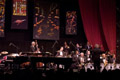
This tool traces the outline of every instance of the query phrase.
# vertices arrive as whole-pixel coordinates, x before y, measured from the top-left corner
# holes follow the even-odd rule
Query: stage
[[[24,69],[20,70],[15,70],[11,73],[5,73],[2,71],[0,71],[0,80],[83,80],[81,79],[85,80],[89,80],[87,79],[92,80],[107,80],[105,79],[114,80],[119,79],[119,76],[116,75],[116,73],[120,73],[120,70],[116,69],[117,70],[111,70],[113,71],[109,70],[109,71],[104,70],[103,72],[99,73],[100,72],[96,72],[93,70],[89,70],[88,68],[88,72],[85,72],[85,70],[77,71],[78,72],[69,71],[69,72],[62,70],[63,69],[57,71],[51,70],[43,71],[45,70],[33,70]]]

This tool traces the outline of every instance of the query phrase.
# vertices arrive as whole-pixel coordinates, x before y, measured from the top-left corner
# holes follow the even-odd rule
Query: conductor
[[[100,70],[100,54],[102,54],[102,52],[99,45],[97,44],[95,44],[95,46],[92,52],[92,58],[94,65],[94,69],[99,72]]]

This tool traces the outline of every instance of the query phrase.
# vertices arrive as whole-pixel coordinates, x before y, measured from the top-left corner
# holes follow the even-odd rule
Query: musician
[[[62,50],[64,50],[63,46],[59,48],[61,49],[57,51],[56,57],[64,57],[65,55],[64,51]],[[64,68],[64,65],[60,64],[58,65],[56,64],[55,66],[60,68]]]
[[[31,52],[35,52],[36,53],[39,49],[38,50],[38,45],[37,40],[31,42],[30,50]]]
[[[103,53],[102,56],[102,61],[104,64],[104,66],[106,66],[108,62],[108,61],[107,57],[105,53]]]
[[[65,55],[63,50],[65,49],[62,47],[59,48],[61,49],[57,51],[56,57],[64,57],[64,55]]]
[[[80,55],[78,51],[76,49],[75,53],[72,58],[74,60],[72,61],[78,64],[79,64],[79,59]]]
[[[35,52],[37,50],[36,46],[35,41],[32,41],[31,44],[30,48],[30,52]]]
[[[81,51],[79,59],[80,63],[80,67],[83,68],[85,64],[86,60],[86,56],[85,58],[83,51],[82,53]]]
[[[64,46],[63,46],[66,57],[69,53],[69,50],[70,48],[67,43],[68,42],[64,42]]]
[[[71,66],[72,70],[74,68],[78,68],[79,66],[80,61],[79,63],[79,58],[80,56],[79,51],[76,50],[72,57],[72,60],[73,62]]]
[[[116,56],[117,55],[113,54],[112,61],[113,64],[117,63],[116,62]]]
[[[36,53],[41,53],[40,48],[37,48]]]
[[[38,48],[38,44],[37,40],[35,40],[35,44],[36,48]]]
[[[96,71],[100,71],[100,54],[102,54],[102,52],[99,45],[97,44],[95,44],[95,46],[92,52],[92,60],[94,64],[94,68]]]
[[[113,59],[112,61],[113,57],[113,56],[109,50],[107,53],[108,63],[113,63]]]
[[[80,54],[82,50],[82,46],[80,46],[77,42],[75,50],[77,50],[79,53]]]
[[[85,49],[90,51],[91,49],[92,51],[92,46],[88,41],[85,47]]]
[[[87,63],[92,62],[91,58],[92,58],[91,52],[88,50],[86,52],[86,59]]]

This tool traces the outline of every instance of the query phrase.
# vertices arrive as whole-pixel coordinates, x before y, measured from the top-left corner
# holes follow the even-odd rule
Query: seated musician
[[[88,63],[92,62],[91,58],[92,58],[91,52],[88,50],[86,52],[86,59],[87,63]]]
[[[108,63],[115,63],[116,61],[116,55],[111,53],[112,52],[108,51],[107,54]]]
[[[64,50],[63,52],[64,48],[62,47],[61,46],[60,50],[57,51],[56,57],[64,57]]]
[[[80,68],[84,68],[86,60],[86,59],[83,52],[81,52],[80,55],[79,59],[80,63],[79,67],[80,65]]]
[[[117,63],[116,62],[116,56],[117,55],[113,54],[112,61],[113,64]]]
[[[113,59],[113,56],[109,50],[106,55],[108,60],[108,63],[112,63],[113,62],[112,57]]]
[[[92,51],[92,46],[88,41],[85,47],[85,49],[90,51],[91,49]]]
[[[79,53],[79,55],[82,50],[82,46],[80,46],[77,42],[75,50],[77,50]]]
[[[76,49],[75,54],[73,54],[72,58],[72,62],[73,62],[71,66],[72,70],[74,68],[78,68],[79,66],[79,56],[80,58],[79,50],[78,52]]]
[[[65,49],[62,47],[59,48],[61,49],[57,51],[56,57],[65,57],[65,54],[63,50]],[[64,67],[64,65],[60,64],[59,65],[54,65],[57,66],[55,67],[60,66],[58,67],[63,69]]]
[[[105,67],[108,63],[107,57],[105,53],[103,53],[102,56],[102,60],[104,64]]]
[[[69,50],[70,48],[67,43],[68,42],[64,42],[64,46],[63,46],[65,54],[66,57],[69,53]]]

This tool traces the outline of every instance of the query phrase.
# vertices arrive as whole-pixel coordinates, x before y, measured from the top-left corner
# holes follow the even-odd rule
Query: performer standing
[[[96,71],[100,71],[100,54],[102,54],[102,52],[99,45],[97,44],[95,44],[95,47],[92,52],[92,59],[94,63],[94,68]]]
[[[38,43],[36,39],[35,41],[33,41],[31,42],[30,51],[34,53],[41,53],[40,48],[38,48]],[[44,64],[42,62],[38,62],[35,64],[33,64],[34,66],[39,67],[43,67]],[[42,55],[37,55],[38,57],[42,57]]]
[[[37,40],[33,41],[32,42],[30,48],[30,52],[37,52],[39,50]]]
[[[35,45],[35,41],[32,41],[31,44],[30,48],[30,52],[35,52],[37,49]]]

